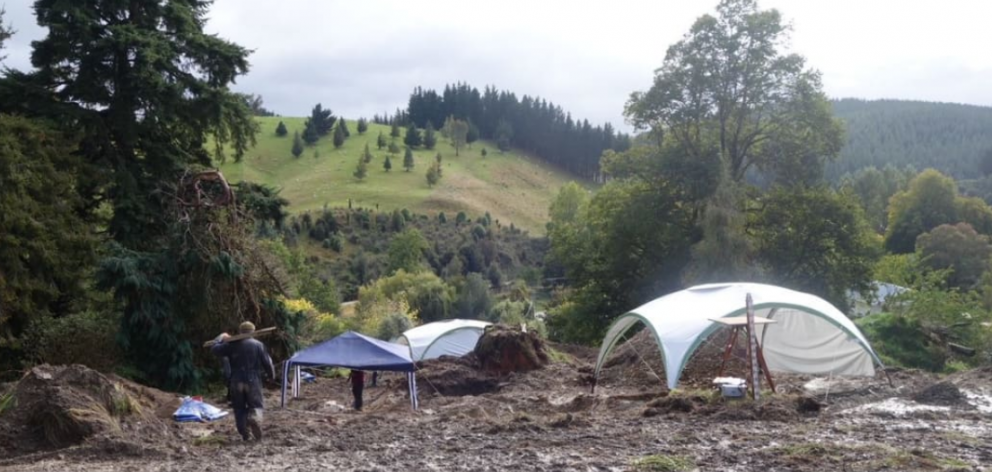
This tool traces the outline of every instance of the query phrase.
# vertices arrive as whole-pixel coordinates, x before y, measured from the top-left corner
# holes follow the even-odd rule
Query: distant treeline
[[[411,122],[424,129],[429,122],[436,128],[441,126],[449,115],[466,121],[476,129],[482,138],[502,142],[508,141],[513,146],[531,153],[539,158],[582,177],[594,179],[599,176],[599,160],[604,150],[611,149],[622,152],[631,146],[631,137],[624,133],[617,133],[609,123],[595,127],[586,120],[577,120],[559,106],[538,97],[524,96],[518,99],[514,93],[487,86],[482,92],[466,84],[446,85],[442,93],[418,87],[411,94],[407,110],[399,110],[391,117],[374,115],[373,121],[377,123],[406,125]]]
[[[847,142],[836,162],[829,164],[826,169],[827,177],[835,181],[846,173],[854,173],[859,169],[871,166],[882,168],[888,163],[900,168],[909,165],[919,170],[934,168],[957,179],[972,179],[992,173],[992,108],[968,105],[895,100],[883,100],[869,101],[853,99],[833,101],[834,114],[845,122]]]

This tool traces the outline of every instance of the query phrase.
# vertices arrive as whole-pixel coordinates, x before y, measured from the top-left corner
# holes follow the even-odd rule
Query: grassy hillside
[[[389,139],[389,126],[370,124],[366,134],[358,135],[356,121],[346,121],[351,135],[340,149],[334,149],[331,136],[324,137],[314,147],[308,147],[298,159],[291,154],[293,131],[302,131],[305,118],[258,118],[261,127],[257,146],[248,151],[241,163],[229,162],[219,168],[231,181],[248,180],[282,188],[281,195],[291,202],[290,211],[297,212],[321,208],[326,204],[333,207],[346,207],[350,198],[355,207],[378,207],[382,210],[405,208],[422,213],[447,212],[451,218],[460,210],[474,217],[488,212],[505,225],[514,224],[533,233],[543,233],[549,204],[561,185],[575,178],[536,160],[515,152],[499,153],[493,143],[480,141],[465,149],[457,157],[449,141],[440,137],[435,150],[414,150],[415,166],[411,172],[403,171],[403,154],[391,156],[392,170],[387,173],[382,169],[387,150],[376,150],[376,140],[380,131]],[[366,142],[375,157],[369,165],[368,176],[361,182],[352,176]],[[439,151],[442,155],[443,178],[433,189],[428,187],[425,173]],[[277,137],[274,130],[281,119],[287,125],[289,136]],[[403,147],[402,137],[396,138],[398,146]],[[484,147],[488,154],[484,159],[480,154]]]
[[[827,177],[834,180],[845,173],[869,166],[882,167],[890,163],[900,168],[910,164],[919,170],[931,167],[959,178],[973,178],[982,173],[982,160],[986,153],[992,152],[992,108],[969,105],[897,100],[876,100],[872,101],[846,99],[833,102],[834,113],[845,123],[847,142],[836,162],[827,166]]]

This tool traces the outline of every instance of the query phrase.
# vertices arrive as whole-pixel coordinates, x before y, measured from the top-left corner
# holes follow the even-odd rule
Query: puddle
[[[844,414],[883,413],[890,414],[895,417],[901,417],[920,412],[939,412],[943,413],[950,412],[952,408],[945,406],[924,405],[898,398],[890,398],[883,401],[862,405],[845,411]]]

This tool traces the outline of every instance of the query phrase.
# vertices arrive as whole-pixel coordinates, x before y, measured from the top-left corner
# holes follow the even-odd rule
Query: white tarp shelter
[[[644,323],[653,334],[659,346],[665,367],[668,388],[675,388],[687,361],[706,338],[722,326],[711,319],[745,315],[747,293],[752,295],[755,315],[776,321],[755,327],[769,371],[814,374],[857,375],[874,376],[874,362],[881,363],[864,336],[851,320],[830,303],[816,296],[775,286],[750,283],[725,283],[695,286],[651,301],[618,318],[607,332],[597,359],[595,373],[597,377],[604,362],[620,338],[637,323]]]
[[[443,355],[460,357],[472,352],[487,326],[492,324],[487,322],[476,320],[453,319],[429,323],[407,330],[393,342],[409,346],[411,358],[416,361],[438,358]]]

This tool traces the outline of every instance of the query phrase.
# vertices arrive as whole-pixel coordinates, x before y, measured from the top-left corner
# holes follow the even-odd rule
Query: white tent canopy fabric
[[[874,376],[874,362],[881,363],[865,338],[852,321],[830,303],[814,295],[775,286],[750,283],[725,283],[695,286],[651,301],[618,318],[607,332],[597,359],[595,372],[596,378],[604,362],[621,337],[638,322],[643,322],[653,334],[659,345],[665,367],[668,387],[674,390],[687,361],[706,338],[722,326],[713,319],[743,315],[746,311],[746,295],[751,294],[756,316],[772,319],[774,323],[759,325],[756,330],[769,370],[776,372]]]
[[[487,326],[492,324],[487,322],[476,320],[453,319],[424,324],[406,331],[393,342],[409,346],[411,357],[414,361],[418,361],[437,358],[443,355],[460,357],[472,352]]]

